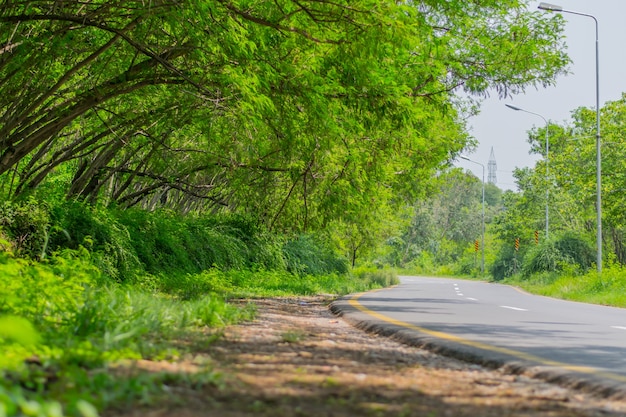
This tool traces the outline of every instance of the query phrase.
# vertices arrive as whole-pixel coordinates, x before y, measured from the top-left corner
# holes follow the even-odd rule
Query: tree
[[[461,90],[479,96],[494,91],[503,96],[532,86],[551,84],[568,62],[560,48],[562,19],[527,12],[525,1],[424,1],[419,3],[372,0],[322,2],[315,0],[216,0],[191,3],[174,0],[139,1],[65,2],[41,1],[0,5],[0,28],[4,46],[0,54],[0,173],[5,183],[16,173],[20,183],[10,193],[26,194],[39,187],[62,166],[71,165],[75,175],[66,186],[67,197],[150,208],[165,206],[183,210],[251,212],[271,228],[291,232],[322,230],[333,221],[371,225],[363,214],[374,201],[391,212],[423,194],[435,171],[472,142],[466,132],[455,94]]]
[[[572,111],[572,120],[561,125],[550,123],[550,179],[545,178],[545,160],[539,161],[534,169],[518,173],[519,197],[507,200],[507,210],[498,220],[500,235],[510,238],[510,231],[521,233],[520,222],[541,218],[542,195],[548,186],[550,210],[550,230],[558,236],[573,232],[595,239],[596,227],[596,149],[595,145],[596,113],[594,109],[579,108]],[[620,263],[626,262],[625,240],[626,236],[626,217],[622,208],[626,202],[621,191],[626,189],[626,166],[624,162],[626,155],[620,143],[626,123],[626,95],[619,100],[606,103],[601,110],[602,140],[602,191],[604,243]],[[543,154],[545,147],[545,127],[528,132],[532,152]]]
[[[440,265],[452,264],[458,261],[469,246],[474,246],[475,239],[482,240],[482,181],[471,174],[458,169],[452,169],[441,174],[438,179],[438,187],[429,198],[419,202],[415,205],[410,222],[399,239],[392,241],[396,251],[391,256],[399,266],[409,263],[423,252],[429,253],[436,262]],[[485,223],[489,225],[500,206],[500,197],[501,191],[495,185],[486,185],[484,193],[493,197],[485,200]]]

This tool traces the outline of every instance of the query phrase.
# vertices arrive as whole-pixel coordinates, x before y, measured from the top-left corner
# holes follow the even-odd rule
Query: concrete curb
[[[500,369],[510,374],[528,376],[568,388],[591,394],[602,398],[618,400],[626,400],[626,383],[611,380],[595,374],[584,373],[522,360],[502,353],[489,351],[455,342],[438,338],[413,330],[385,322],[358,309],[349,303],[351,295],[334,301],[329,307],[332,313],[341,317],[354,326],[364,331],[387,337],[404,344],[425,349],[435,353],[493,369]]]

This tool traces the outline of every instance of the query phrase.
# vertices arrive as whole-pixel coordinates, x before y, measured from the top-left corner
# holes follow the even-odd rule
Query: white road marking
[[[477,301],[478,301],[478,299],[470,297],[467,297],[468,300]]]
[[[499,307],[503,308],[519,311],[529,311],[526,309],[520,308],[508,306],[501,306]]]
[[[626,327],[622,326],[610,326],[613,328],[622,330],[626,330]]]

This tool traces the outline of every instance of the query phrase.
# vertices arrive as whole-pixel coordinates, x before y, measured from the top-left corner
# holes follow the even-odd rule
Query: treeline
[[[539,230],[544,256],[541,262],[544,270],[573,272],[584,271],[596,265],[597,226],[596,197],[596,110],[589,108],[579,108],[572,111],[571,120],[559,123],[550,121],[547,127],[536,128],[528,133],[532,151],[543,157],[533,169],[518,170],[514,173],[521,192],[506,197],[506,209],[499,221],[498,231],[502,237],[510,241],[515,236],[520,236],[525,244],[524,251],[533,252],[532,230]],[[623,209],[625,202],[623,191],[626,187],[623,138],[626,115],[626,95],[622,96],[619,100],[608,102],[600,109],[601,120],[602,220],[603,237],[602,242],[604,268],[620,267],[626,263],[626,217]],[[545,240],[545,209],[548,203],[550,216],[549,226],[550,240]],[[549,158],[545,153],[547,133],[550,147]],[[549,164],[549,176],[546,176],[546,164]]]
[[[560,123],[549,121],[548,126],[533,129],[528,133],[531,152],[541,156],[534,168],[517,169],[514,173],[518,190],[504,192],[495,185],[485,183],[485,276],[499,281],[514,276],[526,279],[542,277],[549,281],[562,277],[580,277],[597,269],[596,152],[596,109],[580,108],[573,110],[571,120]],[[386,250],[380,253],[381,261],[414,271],[445,274],[480,274],[482,251],[481,211],[481,180],[454,168],[439,176],[438,193],[422,201],[405,214],[407,227],[387,241]],[[626,259],[626,223],[625,210],[626,170],[623,137],[626,120],[626,94],[619,100],[608,102],[600,109],[602,139],[602,237],[603,269],[602,280],[620,282]],[[549,211],[548,235],[546,235],[546,206]],[[546,136],[549,141],[550,155],[545,155]]]

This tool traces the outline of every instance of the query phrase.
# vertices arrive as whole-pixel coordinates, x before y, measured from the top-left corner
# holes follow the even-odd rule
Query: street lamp
[[[505,104],[507,107],[516,111],[520,111],[528,113],[540,117],[544,120],[545,124],[545,138],[546,146],[545,144],[546,152],[546,180],[549,185],[549,134],[548,130],[549,126],[549,123],[545,117],[537,113],[532,112],[509,104]],[[549,237],[549,186],[546,186],[546,195],[545,218],[545,227],[546,241]]]
[[[564,13],[568,13],[588,17],[594,20],[595,24],[595,46],[596,80],[596,189],[597,199],[596,203],[597,225],[597,272],[602,273],[602,217],[601,194],[601,144],[600,121],[599,77],[599,51],[598,20],[592,15],[564,9],[560,6],[542,2],[537,8],[543,10]]]
[[[482,236],[481,267],[481,272],[484,277],[485,270],[485,166],[477,161],[472,160],[465,156],[459,155],[460,158],[479,165],[482,167]]]

